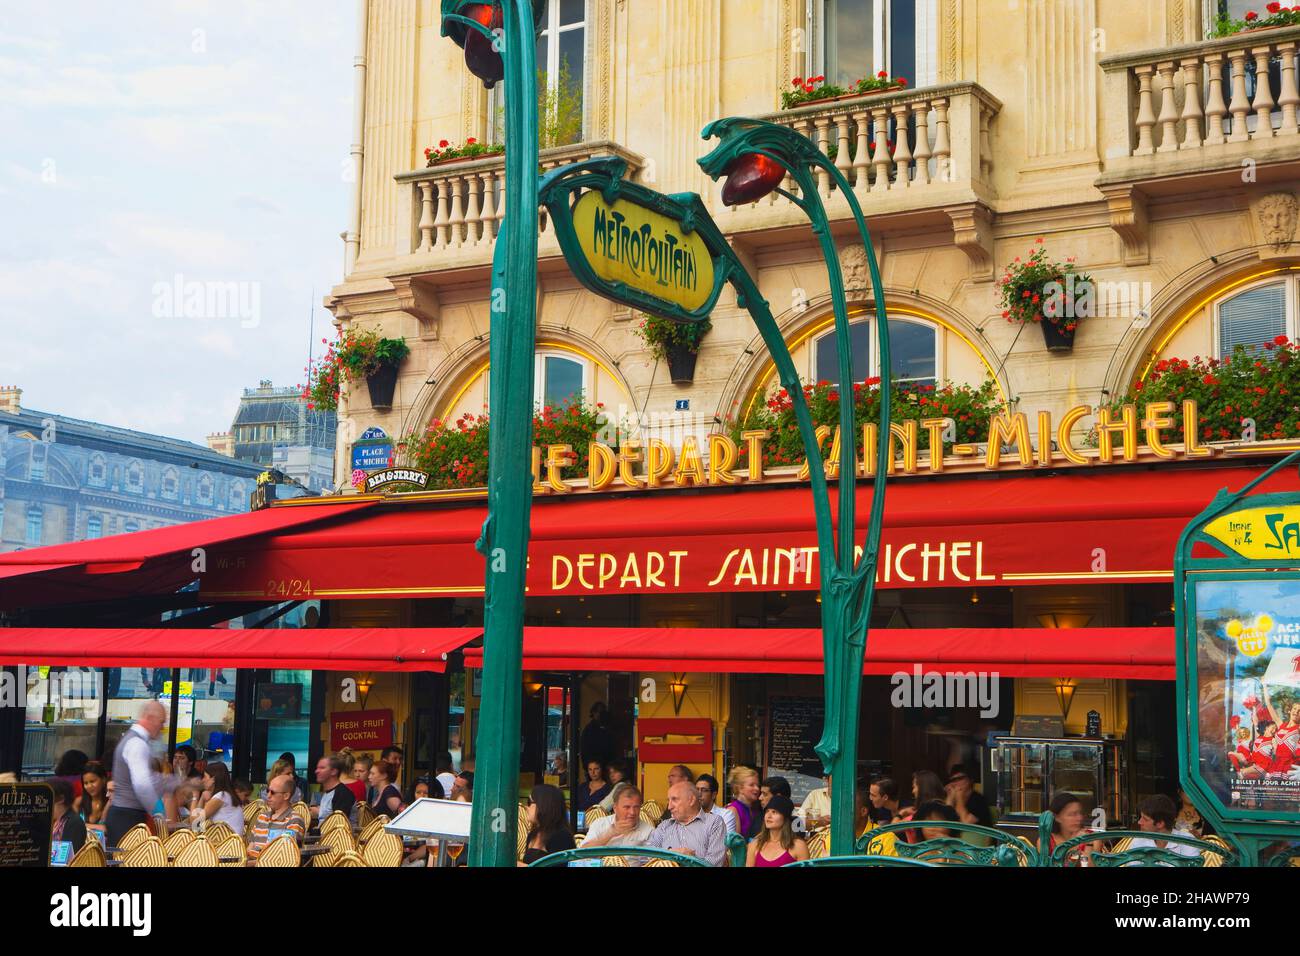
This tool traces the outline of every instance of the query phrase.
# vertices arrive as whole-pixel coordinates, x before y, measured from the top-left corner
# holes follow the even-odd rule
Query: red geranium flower
[[[1274,2],[1270,2],[1266,7],[1267,12],[1271,14],[1275,14],[1281,11],[1281,3],[1274,0]]]
[[[441,148],[445,148],[449,146],[449,142],[446,139],[440,140],[439,145]]]
[[[1246,12],[1245,19],[1248,23],[1258,18],[1258,14],[1254,11]]]

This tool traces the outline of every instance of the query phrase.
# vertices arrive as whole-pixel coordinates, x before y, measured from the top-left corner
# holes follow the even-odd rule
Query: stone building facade
[[[0,553],[101,537],[246,512],[260,467],[232,460],[195,444],[20,407],[21,389],[0,388]]]

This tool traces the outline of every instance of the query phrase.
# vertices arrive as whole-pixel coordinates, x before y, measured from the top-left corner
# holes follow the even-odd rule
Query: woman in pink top
[[[807,843],[793,832],[791,822],[794,815],[794,805],[790,799],[782,795],[775,795],[769,801],[764,811],[762,830],[747,848],[746,867],[779,867],[798,861],[809,859],[809,849]]]

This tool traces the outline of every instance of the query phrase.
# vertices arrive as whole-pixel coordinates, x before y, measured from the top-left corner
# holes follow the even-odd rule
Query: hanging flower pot
[[[1076,328],[1063,328],[1050,321],[1039,322],[1044,338],[1046,347],[1049,352],[1060,353],[1067,353],[1072,351]]]
[[[711,330],[711,322],[706,318],[700,321],[681,321],[647,314],[635,329],[635,333],[648,345],[653,356],[668,363],[673,384],[692,384],[696,362],[703,337]]]
[[[381,410],[391,409],[397,380],[398,370],[397,365],[384,365],[366,377],[371,403],[374,408]]]
[[[698,352],[692,350],[688,345],[670,345],[667,350],[667,361],[672,382],[679,385],[693,383],[694,374],[698,356]]]

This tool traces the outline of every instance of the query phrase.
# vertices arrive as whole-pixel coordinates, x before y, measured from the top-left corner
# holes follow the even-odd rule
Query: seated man
[[[644,797],[635,785],[624,783],[615,800],[613,813],[593,822],[582,844],[583,848],[605,846],[645,846],[656,829],[639,817]]]
[[[697,791],[691,782],[681,781],[672,786],[668,795],[668,807],[669,817],[661,822],[645,845],[649,847],[666,849],[703,859],[712,866],[721,866],[726,858],[726,826],[718,816],[703,813]]]
[[[1200,852],[1195,847],[1185,844],[1168,842],[1159,838],[1160,835],[1170,835],[1177,816],[1177,811],[1171,799],[1162,794],[1156,794],[1142,801],[1139,805],[1139,815],[1138,828],[1144,832],[1152,834],[1151,838],[1136,838],[1131,841],[1128,849],[1135,849],[1157,847],[1181,856],[1192,857],[1199,856]]]
[[[295,789],[294,778],[289,774],[283,774],[269,781],[265,792],[266,808],[259,812],[255,818],[248,847],[248,859],[255,860],[272,840],[290,833],[300,845],[304,836],[303,822],[292,810],[292,798]]]
[[[792,792],[788,780],[782,776],[772,776],[761,781],[760,790],[760,807],[765,808],[772,796],[783,796],[792,800]]]
[[[807,832],[826,826],[830,823],[830,815],[831,803],[830,792],[831,778],[829,774],[823,774],[823,787],[811,790],[805,798],[797,811],[797,815],[802,821]]]

